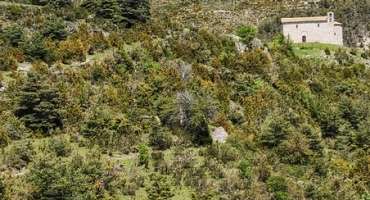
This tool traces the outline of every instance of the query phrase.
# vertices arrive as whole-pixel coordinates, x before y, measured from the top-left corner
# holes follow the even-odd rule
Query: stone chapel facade
[[[295,43],[310,43],[315,42],[322,43],[339,45],[343,45],[343,31],[342,24],[335,21],[334,14],[333,12],[329,12],[326,16],[308,17],[286,18],[281,19],[283,31],[284,36],[288,38]]]

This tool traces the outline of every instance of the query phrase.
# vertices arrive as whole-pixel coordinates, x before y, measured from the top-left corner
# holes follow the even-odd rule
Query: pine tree
[[[150,4],[148,0],[118,0],[120,4],[120,6],[122,10],[123,15],[123,19],[126,24],[127,27],[130,27],[139,22],[145,22],[149,19],[150,15]]]
[[[171,185],[169,180],[166,176],[156,173],[154,173],[150,175],[150,178],[152,182],[150,186],[146,189],[147,191],[149,200],[166,200],[171,199],[174,195],[172,190],[171,189]]]
[[[100,8],[98,9],[96,14],[101,17],[108,19],[113,19],[115,23],[118,23],[122,21],[121,10],[118,2],[116,1],[118,0],[102,0],[100,4]]]
[[[40,83],[40,79],[37,75],[29,74],[27,81],[21,90],[19,99],[18,106],[15,111],[15,115],[25,124],[25,126],[33,130],[38,130],[45,134],[56,128],[62,128],[62,121],[61,117],[58,112],[59,103],[60,101],[58,92],[54,89]]]

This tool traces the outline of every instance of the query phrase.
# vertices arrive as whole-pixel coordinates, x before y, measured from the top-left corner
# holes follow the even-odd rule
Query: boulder
[[[211,135],[213,142],[225,143],[229,135],[223,127],[217,127],[219,128],[215,128],[212,132]]]
[[[255,38],[251,41],[250,45],[251,44],[252,49],[263,49],[264,46],[262,41],[260,39],[256,38]]]

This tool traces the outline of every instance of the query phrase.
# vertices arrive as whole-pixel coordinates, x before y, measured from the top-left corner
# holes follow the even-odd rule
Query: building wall
[[[284,36],[288,38],[295,43],[302,43],[302,37],[306,35],[306,42],[314,42],[325,43],[330,44],[343,45],[343,34],[342,27],[333,23],[329,23],[325,21],[320,22],[307,22],[287,23],[283,24],[283,32]]]

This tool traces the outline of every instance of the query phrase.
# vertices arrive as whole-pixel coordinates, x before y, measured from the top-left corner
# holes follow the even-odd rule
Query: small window
[[[296,25],[296,28],[298,28],[298,25]]]
[[[320,24],[317,24],[317,27],[320,27]]]
[[[336,36],[336,33],[333,34]]]

